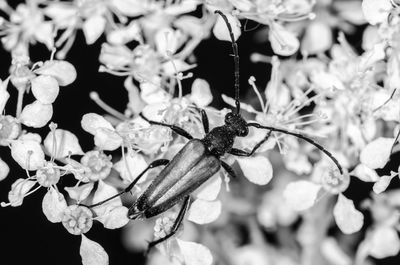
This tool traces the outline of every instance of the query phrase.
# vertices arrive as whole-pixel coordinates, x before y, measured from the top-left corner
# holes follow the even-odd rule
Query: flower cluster
[[[146,240],[158,240],[177,232],[157,246],[157,252],[149,256],[148,264],[212,265],[219,258],[222,264],[298,264],[297,260],[302,260],[301,264],[364,264],[369,257],[380,259],[397,255],[400,250],[399,190],[393,180],[400,176],[400,166],[387,173],[378,174],[399,151],[400,115],[400,2],[395,0],[336,1],[332,0],[192,0],[170,1],[136,0],[75,0],[69,1],[28,0],[14,7],[0,0],[1,43],[12,57],[7,78],[0,80],[0,145],[24,171],[26,176],[15,180],[2,207],[22,205],[25,199],[39,189],[46,189],[41,210],[50,222],[62,224],[68,232],[81,237],[80,253],[83,265],[107,265],[110,259],[102,246],[85,236],[96,221],[108,229],[124,228],[126,246],[136,251],[144,250]],[[155,223],[136,221],[129,223],[129,204],[147,189],[162,169],[152,169],[141,175],[155,159],[172,159],[188,141],[169,128],[148,121],[178,126],[200,140],[204,135],[201,109],[207,113],[211,128],[222,125],[228,110],[213,106],[213,85],[189,72],[197,66],[193,51],[206,39],[215,38],[226,44],[246,33],[245,21],[253,21],[260,26],[254,35],[271,48],[273,56],[253,52],[251,63],[272,66],[269,81],[260,89],[262,76],[248,76],[249,96],[256,100],[240,103],[243,116],[262,125],[278,128],[276,132],[250,127],[248,136],[236,139],[233,147],[249,151],[263,139],[268,138],[251,157],[239,157],[227,154],[220,158],[232,165],[239,178],[233,180],[222,169],[194,191],[182,226],[174,231],[181,201],[172,204],[170,209],[157,217]],[[81,116],[81,128],[93,137],[92,150],[82,150],[78,135],[53,123],[53,103],[58,99],[60,88],[72,84],[79,74],[68,60],[68,54],[81,30],[87,45],[102,41],[98,71],[122,78],[129,98],[123,114],[108,105],[95,90],[89,96],[104,110],[104,114],[86,113]],[[360,204],[353,201],[349,188],[356,180],[371,183],[371,196]],[[38,42],[48,49],[50,59],[37,62],[31,61]],[[0,158],[0,181],[9,175],[10,167]],[[362,32],[362,47],[353,47],[349,37]],[[358,247],[350,246],[340,234],[353,235]],[[234,108],[236,103],[231,95],[222,95],[223,101]],[[277,244],[272,244],[263,236],[269,233],[276,235]],[[372,224],[363,224],[366,211],[372,214]],[[11,106],[11,89],[16,89],[16,106]],[[124,189],[138,177],[142,176],[129,192]],[[65,186],[64,178],[72,178],[72,186]],[[240,236],[243,229],[249,235],[245,241]],[[190,93],[184,93],[188,81]],[[218,9],[225,17],[215,14]],[[327,232],[335,228],[335,235]]]

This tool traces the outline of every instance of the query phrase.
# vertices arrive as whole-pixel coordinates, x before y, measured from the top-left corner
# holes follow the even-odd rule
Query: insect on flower
[[[341,175],[344,173],[338,161],[324,147],[300,133],[282,128],[271,127],[252,122],[248,123],[240,114],[239,88],[239,60],[238,49],[231,26],[226,16],[220,11],[216,11],[224,20],[228,28],[233,50],[235,71],[234,70],[235,109],[226,115],[224,125],[209,130],[208,118],[205,111],[201,109],[202,122],[206,136],[201,139],[195,139],[185,130],[177,126],[149,120],[141,113],[141,117],[153,125],[165,126],[189,140],[186,144],[176,155],[172,160],[162,159],[156,160],[149,164],[147,168],[137,176],[135,180],[121,192],[105,200],[87,207],[92,208],[103,204],[125,193],[129,192],[149,169],[161,166],[166,166],[144,191],[129,209],[127,216],[131,219],[148,218],[156,216],[166,211],[184,200],[170,232],[163,237],[154,241],[149,244],[149,249],[173,236],[179,228],[190,205],[190,194],[197,189],[223,167],[231,176],[235,177],[235,171],[220,158],[226,153],[236,156],[248,157],[253,155],[258,148],[269,138],[272,132],[287,134],[304,140],[315,146],[329,157],[336,165]],[[251,151],[240,150],[232,147],[236,137],[247,137],[250,127],[267,130],[265,137],[253,147]]]

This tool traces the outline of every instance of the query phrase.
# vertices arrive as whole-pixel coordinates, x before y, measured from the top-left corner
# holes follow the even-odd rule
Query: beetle
[[[224,125],[209,130],[208,118],[205,111],[201,110],[202,123],[206,135],[201,139],[195,139],[185,130],[177,126],[149,120],[141,113],[141,117],[151,124],[167,127],[173,131],[189,140],[186,144],[171,160],[163,159],[156,160],[149,164],[147,168],[137,176],[133,182],[121,192],[107,199],[87,207],[96,207],[125,193],[129,192],[149,169],[161,166],[165,166],[129,209],[128,214],[129,219],[148,218],[156,216],[168,210],[183,200],[182,205],[170,232],[164,237],[149,243],[149,249],[173,236],[179,228],[190,205],[190,194],[197,189],[223,167],[231,176],[236,177],[234,170],[228,164],[221,160],[221,156],[227,153],[236,156],[250,157],[268,139],[272,132],[284,133],[304,140],[315,146],[330,158],[337,166],[342,175],[344,170],[334,156],[321,145],[310,138],[297,132],[271,126],[267,126],[252,122],[248,123],[240,114],[239,88],[239,62],[238,47],[230,24],[227,18],[220,10],[214,11],[221,16],[227,25],[231,41],[234,60],[235,109],[225,115]],[[264,138],[249,151],[232,148],[236,137],[247,137],[250,127],[268,130]]]

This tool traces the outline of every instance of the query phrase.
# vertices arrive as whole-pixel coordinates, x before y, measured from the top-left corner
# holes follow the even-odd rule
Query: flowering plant
[[[172,264],[205,265],[218,264],[371,264],[385,258],[399,256],[400,246],[400,191],[398,183],[400,143],[400,3],[396,0],[208,0],[155,1],[151,0],[79,0],[67,1],[27,0],[21,3],[0,0],[2,48],[11,55],[0,82],[0,186],[9,192],[2,194],[1,210],[22,206],[33,197],[40,198],[42,205],[37,207],[48,221],[65,228],[67,232],[80,238],[79,254],[83,265],[114,264],[102,242],[96,242],[93,224],[100,223],[106,230],[122,229],[125,247],[135,252],[145,252],[147,241],[155,240],[157,249],[147,254],[147,264]],[[185,215],[179,210],[180,200],[171,204],[168,210],[150,219],[130,221],[137,199],[156,182],[163,169],[153,167],[152,161],[176,159],[187,142],[185,133],[199,139],[209,134],[204,123],[204,112],[209,118],[210,128],[221,127],[230,108],[236,108],[233,82],[219,72],[208,78],[198,73],[212,53],[197,55],[203,44],[213,41],[224,50],[230,42],[245,46],[248,51],[240,48],[241,63],[248,63],[241,70],[242,114],[250,124],[259,123],[261,127],[249,126],[249,135],[235,139],[232,147],[252,154],[246,157],[226,154],[221,158],[234,169],[216,172],[204,183],[193,188]],[[94,90],[91,76],[83,76],[78,62],[91,59],[83,55],[73,60],[74,48],[83,44],[99,48],[93,74],[116,82],[95,84],[114,86],[110,97],[104,97],[102,90]],[[70,101],[67,110],[58,108],[65,89],[76,96],[84,86],[91,87],[85,96],[102,108],[89,110]],[[69,128],[57,119],[57,112],[67,112],[72,108],[80,110],[79,116],[69,115],[80,127]],[[127,95],[123,107],[120,103],[120,95]],[[253,36],[251,45],[246,46],[247,36]],[[227,73],[236,71],[224,63]],[[259,130],[262,126],[278,130]],[[223,94],[218,86],[228,87]],[[46,55],[36,60],[40,51]],[[18,208],[8,212],[17,215]]]

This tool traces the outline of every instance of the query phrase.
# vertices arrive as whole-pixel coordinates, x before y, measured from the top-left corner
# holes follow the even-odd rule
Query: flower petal
[[[215,201],[207,201],[199,199],[196,199],[191,205],[188,214],[188,220],[194,222],[198,224],[205,224],[210,223],[216,220],[220,215],[222,206],[220,201],[219,200]]]
[[[347,234],[351,234],[356,232],[360,230],[363,226],[364,218],[363,214],[355,208],[352,200],[346,198],[343,194],[339,194],[338,199],[333,211],[333,214],[337,225],[343,233]]]
[[[109,122],[103,117],[97,114],[93,113],[89,113],[82,116],[81,125],[83,129],[93,135],[95,135],[98,128],[105,128],[110,130],[114,130],[114,129],[110,122]]]
[[[119,172],[121,177],[124,181],[126,183],[130,183],[142,172],[146,169],[148,165],[144,158],[141,154],[134,152],[130,152],[125,154],[125,160],[122,158],[121,160],[114,164],[113,168]],[[140,179],[139,183],[143,182],[146,179],[147,173]]]
[[[32,92],[36,99],[42,103],[43,104],[52,104],[55,100],[57,97],[59,93],[59,86],[57,81],[54,77],[43,75],[41,75],[31,80],[31,84]]]
[[[53,223],[61,222],[63,217],[64,211],[67,207],[67,204],[65,199],[63,195],[53,188],[51,187],[45,195],[42,202],[42,208],[43,212],[49,221]]]
[[[53,108],[51,104],[43,104],[39,101],[37,100],[32,103],[25,106],[20,116],[21,123],[29,127],[38,128],[40,128],[44,126],[49,122],[53,115]]]
[[[120,147],[123,141],[123,139],[113,130],[112,130],[105,128],[98,128],[95,135],[94,140],[95,145],[101,149],[102,150],[112,151]]]
[[[213,29],[213,33],[217,39],[231,42],[231,40],[228,28],[223,18],[219,15],[218,14],[217,20]],[[227,17],[228,21],[231,26],[233,33],[235,41],[240,37],[241,33],[241,28],[240,21],[235,17],[229,14],[225,13],[226,18]]]
[[[0,158],[0,181],[4,180],[7,176],[9,174],[10,170],[9,166]]]
[[[103,16],[99,15],[95,15],[88,18],[83,24],[82,28],[86,41],[87,44],[90,45],[94,43],[101,36],[105,29],[106,24],[106,20]]]
[[[288,56],[292,55],[297,52],[298,48],[299,50],[300,43],[297,37],[293,33],[289,31],[281,25],[276,23],[273,23],[270,29],[269,38],[270,43],[273,50],[276,54],[284,56]]]
[[[394,228],[385,226],[378,226],[372,233],[369,244],[369,252],[371,256],[378,259],[382,259],[387,257],[394,256],[398,254],[400,250],[400,239],[397,232]]]
[[[213,258],[209,249],[203,245],[197,243],[184,241],[177,238],[177,242],[181,250],[185,263],[185,265],[211,265],[213,261]]]
[[[286,187],[283,193],[283,195],[289,206],[295,210],[300,211],[305,210],[313,206],[316,201],[318,193],[321,188],[321,186],[310,181],[304,180],[299,181],[291,182]]]
[[[206,182],[198,189],[196,191],[194,194],[198,199],[206,200],[208,201],[212,201],[216,199],[218,195],[221,188],[222,181],[221,178],[218,173],[217,173]]]
[[[360,155],[360,161],[367,166],[372,169],[381,168],[385,166],[389,159],[391,153],[391,149],[394,142],[394,138],[389,138],[379,137],[365,146]]]
[[[82,240],[80,248],[80,253],[82,260],[82,264],[85,265],[108,265],[109,263],[109,259],[107,254],[101,245],[93,241],[88,239],[87,237],[82,234]]]
[[[192,85],[192,90],[190,96],[190,100],[196,104],[197,106],[201,108],[205,107],[211,103],[213,98],[210,88],[210,86],[207,81],[203,79],[199,78],[195,79]]]
[[[75,67],[70,63],[66,61],[58,60],[52,60],[50,61],[46,61],[41,67],[34,71],[34,72],[38,74],[51,76],[55,78],[60,86],[66,86],[70,84],[75,80],[77,75]]]
[[[69,187],[65,187],[64,190],[67,191],[68,194],[70,198],[78,202],[78,203],[82,201],[87,198],[92,190],[93,189],[94,183],[89,183],[79,186]]]
[[[32,170],[36,170],[44,165],[44,153],[40,145],[37,141],[31,140],[17,140],[12,142],[11,147],[11,154],[13,158],[23,169]]]
[[[120,228],[126,225],[130,220],[128,217],[128,208],[124,206],[119,206],[114,208],[104,216],[100,217],[98,221],[102,222],[105,228],[110,229],[115,229]]]
[[[57,159],[66,157],[70,155],[82,155],[84,154],[78,141],[78,138],[72,133],[66,130],[61,129],[57,129],[53,132],[49,132],[44,141],[44,146],[49,154],[53,157]]]
[[[373,191],[377,194],[379,194],[385,191],[389,185],[391,181],[394,176],[395,175],[385,175],[381,177],[380,177],[378,181],[373,185]]]
[[[372,25],[375,25],[379,23],[384,22],[387,18],[392,7],[390,0],[363,0],[362,3],[362,10],[364,14],[365,19]]]
[[[270,162],[267,157],[261,156],[255,156],[253,157],[246,157],[236,158],[243,172],[245,177],[251,182],[260,185],[265,185],[271,181],[273,174],[273,170],[272,166]]]

